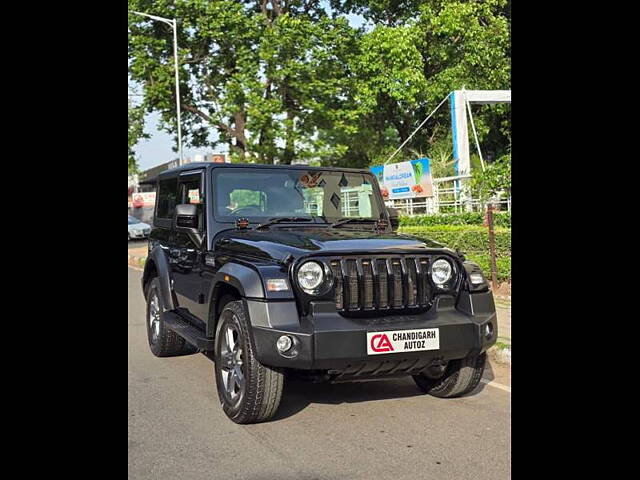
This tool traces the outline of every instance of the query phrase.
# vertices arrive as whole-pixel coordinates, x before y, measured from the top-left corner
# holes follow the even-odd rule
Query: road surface
[[[442,399],[420,394],[411,379],[338,384],[287,383],[276,419],[265,424],[238,425],[227,419],[219,405],[211,361],[202,354],[172,358],[156,358],[149,352],[144,321],[145,306],[140,287],[140,271],[129,266],[128,357],[128,439],[129,479],[208,479],[258,480],[417,479],[510,479],[510,374],[503,368],[488,368],[483,382],[472,396],[455,399]]]

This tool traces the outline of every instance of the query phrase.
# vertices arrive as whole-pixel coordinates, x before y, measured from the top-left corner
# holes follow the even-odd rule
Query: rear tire
[[[257,423],[271,419],[275,414],[279,406],[283,390],[284,378],[281,372],[259,363],[255,356],[255,349],[251,340],[250,323],[242,301],[235,300],[226,304],[221,312],[216,330],[215,345],[215,373],[218,395],[224,411],[229,418],[236,423],[243,424]]]
[[[479,383],[485,368],[486,362],[486,352],[482,354],[449,361],[446,369],[442,377],[436,379],[430,378],[423,374],[413,376],[413,378],[419,388],[424,392],[436,397],[445,398],[452,398],[466,395],[475,389]]]
[[[166,327],[162,318],[161,314],[164,310],[161,295],[159,278],[155,277],[148,284],[146,297],[147,297],[146,323],[149,345],[152,353],[158,357],[168,357],[192,354],[197,352],[197,348],[187,342],[181,337],[173,331]]]

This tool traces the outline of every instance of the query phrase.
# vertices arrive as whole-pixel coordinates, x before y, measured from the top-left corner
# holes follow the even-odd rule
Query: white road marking
[[[129,264],[128,267],[134,270],[138,271],[143,272],[143,269],[135,267]]]
[[[487,385],[495,387],[508,392],[511,393],[511,387],[501,384],[497,382],[488,380],[482,377],[481,382]]]

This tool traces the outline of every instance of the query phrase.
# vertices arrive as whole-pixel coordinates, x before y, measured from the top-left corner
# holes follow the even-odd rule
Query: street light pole
[[[180,102],[178,53],[177,46],[177,19],[169,19],[144,13],[135,11],[128,11],[132,13],[150,18],[154,20],[160,21],[171,26],[173,30],[174,58],[175,80],[177,117],[178,139],[179,156],[178,165],[182,165],[183,161],[183,157],[181,133],[181,106]]]

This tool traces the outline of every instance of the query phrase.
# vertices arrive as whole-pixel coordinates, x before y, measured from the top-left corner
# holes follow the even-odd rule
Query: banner
[[[420,159],[413,160],[406,162],[370,167],[370,169],[377,178],[380,185],[382,196],[386,199],[421,198],[433,196],[433,187],[429,159],[425,157]]]
[[[155,206],[156,192],[140,192],[132,194],[132,200],[133,208],[151,207]]]

